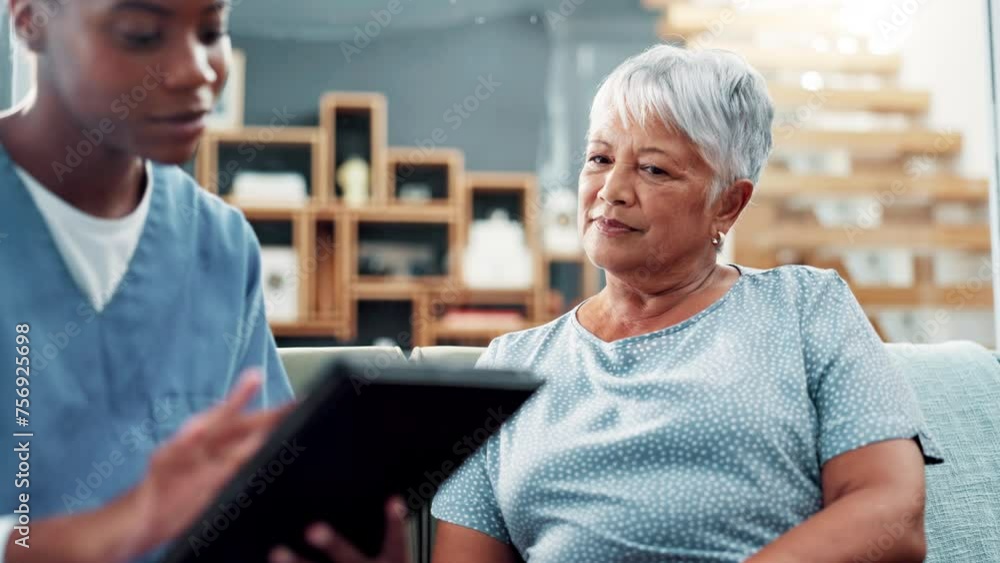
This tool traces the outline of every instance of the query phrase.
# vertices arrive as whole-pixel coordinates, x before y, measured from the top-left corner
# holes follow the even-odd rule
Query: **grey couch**
[[[947,463],[927,468],[927,501],[926,526],[929,550],[927,561],[933,563],[1000,563],[1000,366],[995,356],[983,347],[970,343],[957,342],[940,345],[886,345],[894,359],[913,385],[931,431],[945,455]],[[399,348],[293,348],[281,350],[282,359],[297,394],[304,393],[326,363],[336,358],[350,358],[371,369],[407,362],[460,367],[473,365],[484,349],[478,348],[446,347],[416,348],[407,358]],[[426,511],[413,520],[415,562],[428,562],[432,525]],[[868,553],[857,561],[879,561],[880,547],[874,543]],[[887,541],[892,539],[886,530]]]

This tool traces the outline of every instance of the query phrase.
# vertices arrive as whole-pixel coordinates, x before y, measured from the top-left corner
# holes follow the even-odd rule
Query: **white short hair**
[[[668,45],[658,45],[623,62],[604,80],[595,97],[590,116],[593,125],[596,112],[609,109],[617,111],[622,123],[645,126],[653,116],[672,131],[678,131],[690,139],[716,174],[707,199],[713,202],[727,186],[740,179],[748,179],[756,184],[772,147],[772,124],[774,109],[763,77],[741,57],[731,52],[717,49],[690,50]]]

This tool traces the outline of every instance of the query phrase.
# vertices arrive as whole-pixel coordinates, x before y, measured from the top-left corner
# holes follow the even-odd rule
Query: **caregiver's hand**
[[[151,549],[180,535],[207,506],[241,466],[260,448],[274,427],[293,406],[245,413],[245,408],[261,388],[261,375],[249,369],[224,402],[191,418],[177,434],[153,453],[146,477],[133,493],[134,516],[145,526],[138,535],[146,540],[141,550]]]
[[[5,551],[5,563],[122,563],[132,560],[180,535],[206,507],[235,472],[262,444],[275,425],[292,407],[244,413],[244,409],[261,387],[261,376],[249,371],[223,403],[190,419],[177,434],[153,452],[145,479],[128,492],[96,510],[67,516],[59,516],[31,523],[31,550],[15,546],[13,534],[9,539]]]
[[[395,497],[386,502],[385,536],[380,555],[373,559],[367,557],[360,552],[345,539],[340,536],[330,527],[323,523],[313,524],[304,531],[307,542],[336,563],[409,563],[410,559],[406,537],[405,518],[407,511],[402,499]],[[310,563],[307,559],[300,557],[283,545],[272,550],[269,559],[271,563]]]

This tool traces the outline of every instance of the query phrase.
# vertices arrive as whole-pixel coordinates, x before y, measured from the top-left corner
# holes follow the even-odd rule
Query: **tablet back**
[[[269,550],[277,544],[289,545],[318,563],[326,559],[306,546],[302,538],[307,525],[320,520],[328,522],[370,556],[378,553],[384,530],[384,504],[389,495],[400,494],[413,511],[430,500],[440,483],[539,388],[541,381],[526,373],[486,370],[448,370],[427,366],[397,366],[377,369],[343,362],[334,364],[306,398],[279,427],[259,453],[244,466],[195,524],[168,549],[167,563],[219,562],[266,563]]]

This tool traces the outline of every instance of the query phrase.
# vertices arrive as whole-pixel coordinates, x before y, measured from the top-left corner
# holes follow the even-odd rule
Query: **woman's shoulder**
[[[850,291],[846,283],[837,271],[832,269],[823,269],[802,265],[785,265],[767,269],[758,269],[738,266],[745,278],[744,282],[751,290],[781,301],[802,304],[812,302],[821,295],[836,294]]]
[[[739,266],[740,271],[752,287],[790,292],[810,294],[841,286],[846,287],[846,283],[836,270],[819,268],[797,264],[790,264],[766,269],[751,268],[744,266]]]

